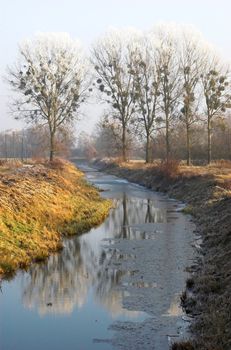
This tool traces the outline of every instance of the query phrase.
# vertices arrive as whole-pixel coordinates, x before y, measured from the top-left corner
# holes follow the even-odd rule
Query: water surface
[[[63,252],[53,255],[44,263],[32,265],[28,272],[20,271],[13,280],[3,282],[0,297],[0,350],[61,350],[65,349],[70,350],[147,349],[168,350],[169,340],[174,338],[184,331],[184,325],[182,321],[182,311],[179,305],[179,296],[184,286],[186,275],[184,271],[193,257],[191,245],[193,226],[189,219],[179,211],[181,204],[162,195],[110,175],[103,174],[82,164],[82,168],[86,173],[88,180],[103,190],[102,196],[113,199],[115,207],[102,225],[78,237],[65,240]]]

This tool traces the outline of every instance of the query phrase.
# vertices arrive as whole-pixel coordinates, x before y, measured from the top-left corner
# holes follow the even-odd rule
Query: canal
[[[19,271],[13,280],[2,282],[0,296],[0,350],[75,350],[144,349],[168,350],[170,343],[185,334],[187,323],[182,318],[183,314],[180,305],[180,294],[184,288],[187,275],[185,271],[193,259],[193,250],[192,246],[194,225],[188,216],[181,213],[182,203],[169,199],[166,195],[154,192],[145,188],[114,176],[102,173],[84,164],[79,164],[89,182],[97,186],[101,190],[102,197],[113,199],[113,208],[103,224],[80,236],[65,240],[63,252],[52,255],[46,262],[32,265],[28,271]]]

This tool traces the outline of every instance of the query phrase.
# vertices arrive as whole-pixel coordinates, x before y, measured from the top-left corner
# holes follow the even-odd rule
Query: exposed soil
[[[139,163],[118,164],[111,162],[100,161],[95,163],[102,170],[140,184],[157,191],[166,192],[172,197],[184,201],[187,205],[184,211],[193,216],[202,240],[195,243],[195,249],[199,251],[197,264],[188,268],[192,276],[187,282],[186,289],[182,296],[182,303],[187,313],[193,316],[193,321],[191,325],[192,336],[191,341],[173,345],[174,350],[198,349],[203,350],[231,350],[231,208],[231,169],[216,165],[208,167],[186,167],[182,166],[172,172],[166,172],[157,164],[149,166]]]

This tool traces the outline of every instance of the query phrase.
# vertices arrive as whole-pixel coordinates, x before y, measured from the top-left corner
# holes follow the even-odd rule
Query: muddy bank
[[[161,172],[157,165],[152,166],[125,164],[119,165],[112,163],[97,162],[96,165],[105,171],[143,185],[156,191],[167,192],[170,196],[184,201],[187,205],[184,211],[193,215],[202,239],[202,243],[195,246],[200,253],[196,265],[190,267],[191,277],[187,282],[187,287],[182,299],[187,313],[193,315],[193,320],[191,328],[192,334],[191,344],[185,344],[185,347],[175,347],[175,349],[227,350],[231,348],[231,314],[230,310],[231,300],[231,214],[230,169],[198,167],[178,169],[176,173],[171,175]]]
[[[12,168],[8,168],[4,165],[0,169],[0,275],[4,276],[12,274],[19,268],[26,268],[31,262],[44,260],[49,254],[62,248],[62,237],[80,233],[88,230],[93,226],[102,222],[109,212],[110,202],[102,199],[96,189],[88,184],[83,178],[83,173],[70,163],[62,161],[50,164],[32,164],[28,165],[18,164]]]

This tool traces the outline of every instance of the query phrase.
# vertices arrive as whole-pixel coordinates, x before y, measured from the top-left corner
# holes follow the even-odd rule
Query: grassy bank
[[[68,236],[81,233],[102,222],[109,212],[110,202],[102,199],[99,195],[97,190],[87,183],[83,178],[83,174],[70,163],[66,162],[57,162],[52,164],[47,164],[25,165],[19,164],[10,167],[6,165],[0,166],[0,275],[5,275],[10,274],[20,267],[26,267],[33,261],[43,260],[52,252],[56,251],[62,248],[62,235]]]
[[[158,191],[167,192],[170,196],[184,201],[187,205],[184,211],[193,215],[195,221],[202,238],[202,243],[197,264],[189,268],[192,273],[191,277],[187,282],[186,290],[182,296],[182,301],[187,313],[193,315],[192,329],[192,339],[188,342],[173,345],[173,350],[231,350],[231,344],[231,164],[222,162],[205,167],[193,167],[179,166],[173,163],[168,166],[161,164],[148,165],[133,162],[126,164],[104,163],[100,162],[99,166],[112,174],[123,177]]]

